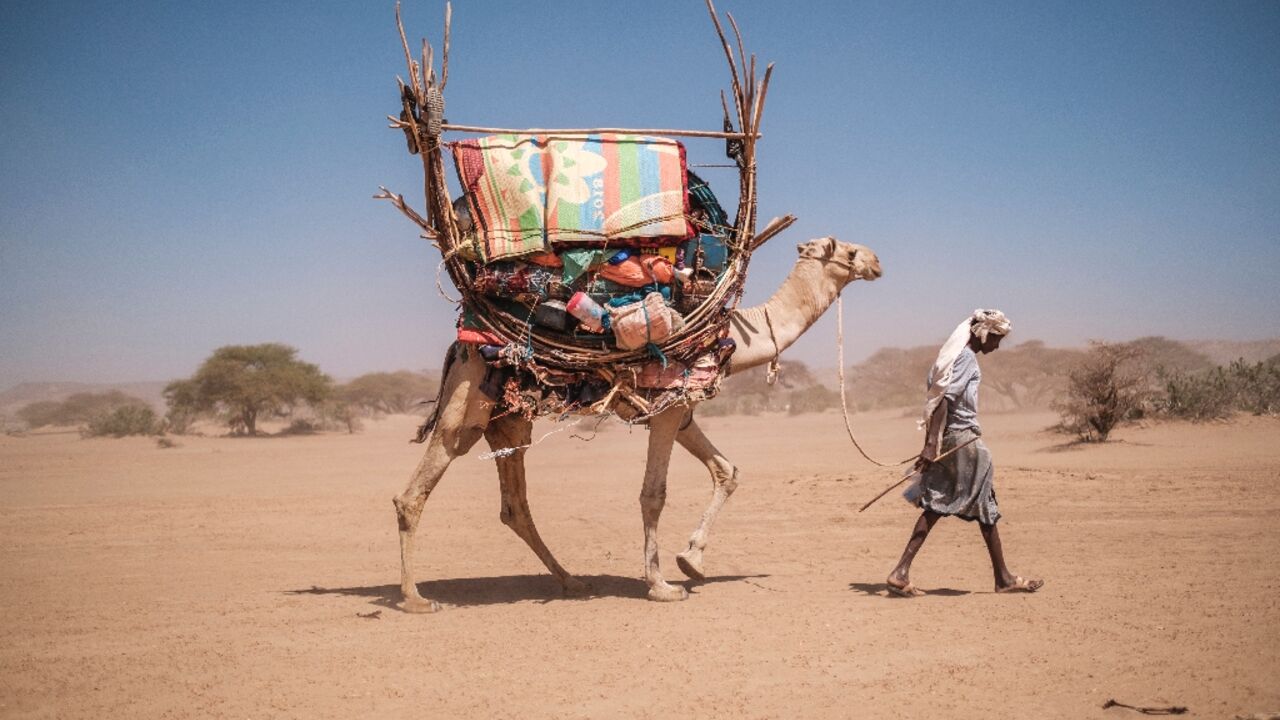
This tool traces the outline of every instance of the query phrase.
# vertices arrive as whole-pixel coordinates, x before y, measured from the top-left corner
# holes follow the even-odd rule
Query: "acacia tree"
[[[405,413],[411,412],[424,400],[434,398],[438,388],[438,382],[422,374],[403,370],[395,372],[376,372],[363,375],[338,388],[337,393],[341,399],[369,413],[376,414]]]
[[[331,394],[332,380],[315,365],[298,360],[296,348],[277,343],[246,346],[226,346],[219,348],[204,362],[190,379],[177,381],[166,387],[165,396],[169,403],[171,417],[203,412],[218,412],[226,416],[232,431],[253,435],[257,433],[257,421],[263,417],[286,415],[301,402],[317,407]]]
[[[1069,372],[1066,399],[1054,405],[1061,417],[1061,423],[1056,427],[1059,431],[1075,434],[1087,442],[1105,442],[1116,425],[1139,415],[1150,394],[1149,380],[1140,363],[1144,352],[1133,344],[1113,344],[1095,341],[1087,352]]]

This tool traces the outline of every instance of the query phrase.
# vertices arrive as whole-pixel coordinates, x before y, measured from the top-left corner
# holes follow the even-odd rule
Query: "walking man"
[[[923,509],[899,562],[887,579],[888,591],[905,598],[926,594],[909,581],[910,566],[933,526],[941,516],[955,516],[968,521],[977,521],[990,554],[996,592],[1034,592],[1044,585],[1040,579],[1029,580],[1012,574],[1006,566],[997,526],[1000,515],[993,485],[993,470],[990,453],[981,439],[981,430],[977,420],[977,397],[981,375],[976,355],[994,352],[1011,329],[1011,323],[1000,310],[975,310],[972,316],[960,323],[941,349],[928,377],[927,394],[922,423],[926,431],[924,447],[917,462],[918,478],[905,493],[906,499]]]

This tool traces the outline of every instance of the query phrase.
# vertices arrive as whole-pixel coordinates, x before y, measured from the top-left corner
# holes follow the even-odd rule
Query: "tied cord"
[[[664,370],[668,367],[668,362],[667,358],[661,349],[652,339],[650,321],[647,305],[647,296],[646,299],[641,301],[641,310],[644,315],[646,335],[646,348],[650,354],[659,359]]]
[[[550,436],[572,428],[582,423],[585,418],[580,418],[567,425],[547,432],[537,439],[527,444],[513,447],[505,447],[492,450],[492,451],[480,454],[477,459],[483,461],[508,457],[519,451],[528,449],[543,442]]]
[[[766,373],[766,384],[772,386],[777,382],[780,370],[780,363],[779,361],[780,351],[769,312],[767,303],[764,307],[764,314],[772,343],[774,348],[774,354],[767,366]]]
[[[859,444],[852,430],[847,407],[844,371],[843,311],[842,294],[837,294],[837,347],[838,379],[840,387],[841,407],[845,429],[851,441],[862,457],[875,465],[882,467],[894,467],[908,463],[919,457],[917,454],[895,463],[889,463],[881,462],[869,456]]]

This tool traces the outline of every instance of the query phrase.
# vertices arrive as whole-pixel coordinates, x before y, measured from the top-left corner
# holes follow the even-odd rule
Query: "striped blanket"
[[[581,136],[536,136],[502,135],[453,143],[453,154],[463,187],[469,200],[486,262],[567,246],[607,246],[625,247],[673,245],[695,234],[688,217],[687,175],[684,146],[673,140],[630,135],[596,134]]]

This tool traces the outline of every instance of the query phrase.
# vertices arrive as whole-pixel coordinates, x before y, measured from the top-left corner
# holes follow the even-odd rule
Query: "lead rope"
[[[873,464],[882,467],[894,467],[908,463],[918,458],[919,453],[896,463],[886,463],[875,460],[864,451],[858,442],[852,430],[847,407],[844,366],[843,313],[842,294],[837,294],[837,350],[838,376],[840,388],[841,410],[846,431],[853,445],[864,458]]]
[[[780,351],[769,313],[768,305],[764,305],[764,314],[774,350],[773,358],[769,362],[766,369],[766,384],[771,386],[775,384],[778,378],[780,370],[780,363],[779,361]]]

